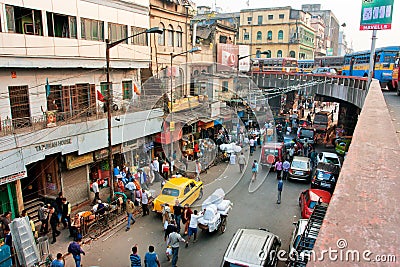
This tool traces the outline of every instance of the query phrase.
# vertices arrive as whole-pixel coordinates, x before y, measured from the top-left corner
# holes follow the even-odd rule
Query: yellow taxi
[[[172,178],[168,181],[164,185],[160,194],[153,202],[153,211],[158,213],[162,213],[163,207],[164,204],[168,203],[171,209],[171,212],[173,212],[173,206],[175,205],[175,201],[177,198],[182,206],[186,204],[191,205],[197,200],[201,199],[203,195],[203,182],[199,181],[198,182],[192,179],[181,177],[177,178]]]

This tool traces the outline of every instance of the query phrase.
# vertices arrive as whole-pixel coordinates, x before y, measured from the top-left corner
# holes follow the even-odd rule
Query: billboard
[[[239,45],[239,56],[242,57],[247,56],[249,57],[242,58],[239,62],[239,71],[243,72],[247,72],[250,71],[250,56],[247,55],[250,55],[250,46],[246,45]]]
[[[239,52],[239,48],[238,45],[228,44],[219,43],[218,45],[217,43],[217,71],[227,71],[232,70],[233,67],[236,71],[237,65],[237,61]]]
[[[382,30],[391,29],[393,6],[394,0],[362,0],[361,19],[360,26],[360,30]]]

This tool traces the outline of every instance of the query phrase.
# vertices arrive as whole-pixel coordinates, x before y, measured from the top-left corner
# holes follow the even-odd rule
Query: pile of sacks
[[[219,188],[203,202],[202,207],[203,213],[203,217],[198,220],[200,224],[208,226],[209,232],[213,232],[218,228],[220,221],[220,215],[227,215],[232,207],[232,201],[224,199],[225,195],[223,189]]]

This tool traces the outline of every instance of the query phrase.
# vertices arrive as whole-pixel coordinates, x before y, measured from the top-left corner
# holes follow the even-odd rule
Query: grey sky
[[[216,2],[217,7],[221,7],[224,12],[232,12],[247,8],[261,8],[285,6],[290,6],[296,9],[300,9],[302,4],[321,4],[322,9],[332,10],[341,24],[345,22],[346,26],[344,30],[348,44],[352,44],[355,51],[366,50],[370,49],[371,45],[371,41],[372,31],[360,31],[359,28],[361,13],[361,0],[276,0],[249,0],[249,7],[246,5],[247,0],[193,0],[198,6],[202,5],[214,7]],[[382,30],[377,32],[377,47],[393,45],[400,45],[400,2],[396,0],[394,2],[392,28],[391,30]]]

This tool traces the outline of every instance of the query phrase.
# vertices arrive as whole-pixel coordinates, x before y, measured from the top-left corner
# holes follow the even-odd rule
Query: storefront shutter
[[[88,185],[87,178],[88,174],[86,165],[81,167],[70,170],[63,172],[62,173],[63,187],[63,191],[64,195],[71,204],[71,205],[75,205],[83,202],[89,199],[88,190]]]

